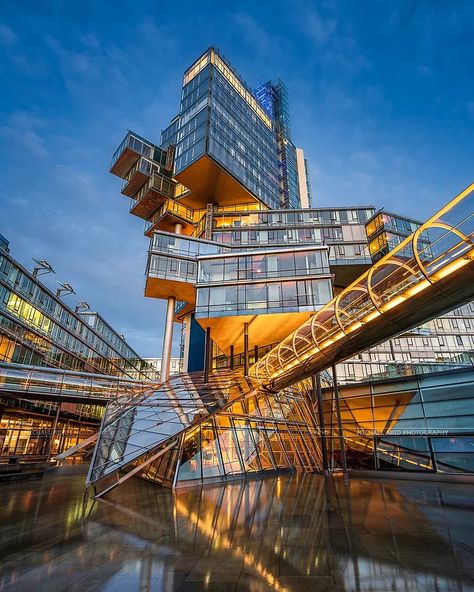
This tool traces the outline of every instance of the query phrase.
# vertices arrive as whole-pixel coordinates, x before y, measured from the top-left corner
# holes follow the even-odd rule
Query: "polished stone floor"
[[[210,487],[172,493],[142,481],[132,479],[100,501],[83,505],[84,475],[46,477],[41,481],[0,486],[0,590],[34,592],[67,590],[71,592],[196,591],[274,591],[279,592],[316,591],[474,591],[474,489],[468,485],[394,481],[326,479],[315,475],[296,475]]]

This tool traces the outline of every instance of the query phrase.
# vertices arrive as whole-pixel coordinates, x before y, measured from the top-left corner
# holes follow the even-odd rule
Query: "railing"
[[[450,202],[387,255],[332,300],[250,369],[250,374],[272,389],[290,384],[344,359],[348,358],[376,343],[391,337],[474,298],[474,251],[473,247],[474,227],[474,183]],[[425,241],[429,230],[430,242]]]
[[[136,203],[140,202],[149,190],[155,190],[162,195],[166,197],[173,197],[175,192],[174,190],[175,184],[170,178],[166,177],[159,173],[153,172],[151,178],[145,182],[145,183],[141,188],[135,195],[133,199],[136,200]]]
[[[104,404],[111,400],[127,398],[157,383],[115,377],[33,366],[25,366],[18,364],[0,363],[0,394],[9,395],[13,394],[25,399],[49,399],[79,402],[93,404]]]
[[[147,232],[156,224],[168,213],[172,214],[177,217],[193,225],[193,211],[185,206],[171,199],[167,199],[157,211],[153,215],[151,219],[146,222],[145,229],[145,233]]]
[[[127,148],[130,148],[138,154],[144,156],[151,158],[153,156],[153,152],[154,146],[148,143],[144,140],[138,136],[130,132],[128,132],[123,140],[113,155],[110,168],[112,169],[120,157]]]
[[[159,165],[143,157],[141,157],[124,177],[123,180],[122,191],[131,180],[137,172],[141,172],[146,175],[150,176],[156,173],[159,173],[160,169]]]
[[[191,191],[186,187],[180,183],[176,183],[175,188],[174,198],[177,199],[184,197],[186,195],[191,193]]]
[[[194,229],[193,233],[193,237],[197,237],[197,238],[201,237],[201,235],[205,233],[206,222],[207,218],[207,214],[204,214],[199,221],[198,226]]]

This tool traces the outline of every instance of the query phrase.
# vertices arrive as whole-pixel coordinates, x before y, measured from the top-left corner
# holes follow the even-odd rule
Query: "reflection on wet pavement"
[[[47,590],[127,592],[138,591],[299,591],[461,591],[474,590],[474,552],[472,487],[468,485],[396,481],[325,479],[319,475],[295,475],[171,492],[134,478],[99,502],[83,504],[84,479],[82,475],[44,478],[41,482],[2,486],[0,490],[0,590],[39,592]]]

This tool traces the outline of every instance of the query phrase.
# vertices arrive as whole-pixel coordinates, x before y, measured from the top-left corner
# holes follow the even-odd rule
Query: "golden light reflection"
[[[179,513],[184,516],[204,534],[211,538],[216,537],[218,544],[214,547],[219,550],[226,550],[230,551],[232,555],[238,559],[242,559],[245,565],[253,569],[259,577],[260,577],[271,587],[277,592],[290,592],[289,588],[282,585],[274,575],[261,564],[253,553],[246,552],[239,547],[235,547],[229,537],[224,534],[217,535],[217,537],[212,515],[205,520],[187,506],[176,495],[175,502],[175,506]]]
[[[254,111],[263,122],[271,129],[272,125],[271,119],[267,115],[254,96],[244,85],[228,64],[223,60],[215,50],[211,48],[192,65],[185,73],[183,81],[183,86],[187,84],[205,68],[210,61],[215,67]]]

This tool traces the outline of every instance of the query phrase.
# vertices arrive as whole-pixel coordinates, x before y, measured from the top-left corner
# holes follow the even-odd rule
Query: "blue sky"
[[[164,309],[162,302],[143,298],[144,272],[147,245],[141,220],[128,215],[128,200],[120,195],[120,180],[107,173],[112,153],[129,127],[155,142],[178,108],[182,71],[211,44],[216,44],[251,86],[268,79],[282,77],[289,91],[294,142],[304,147],[310,164],[314,197],[317,205],[375,204],[418,218],[426,217],[473,180],[474,68],[474,6],[471,2],[351,1],[323,2],[263,0],[248,2],[175,2],[107,0],[4,2],[0,14],[0,140],[1,144],[0,231],[10,239],[12,254],[28,267],[32,257],[47,258],[58,273],[47,281],[53,287],[55,279],[70,282],[79,294],[114,325],[143,356],[160,355]]]

